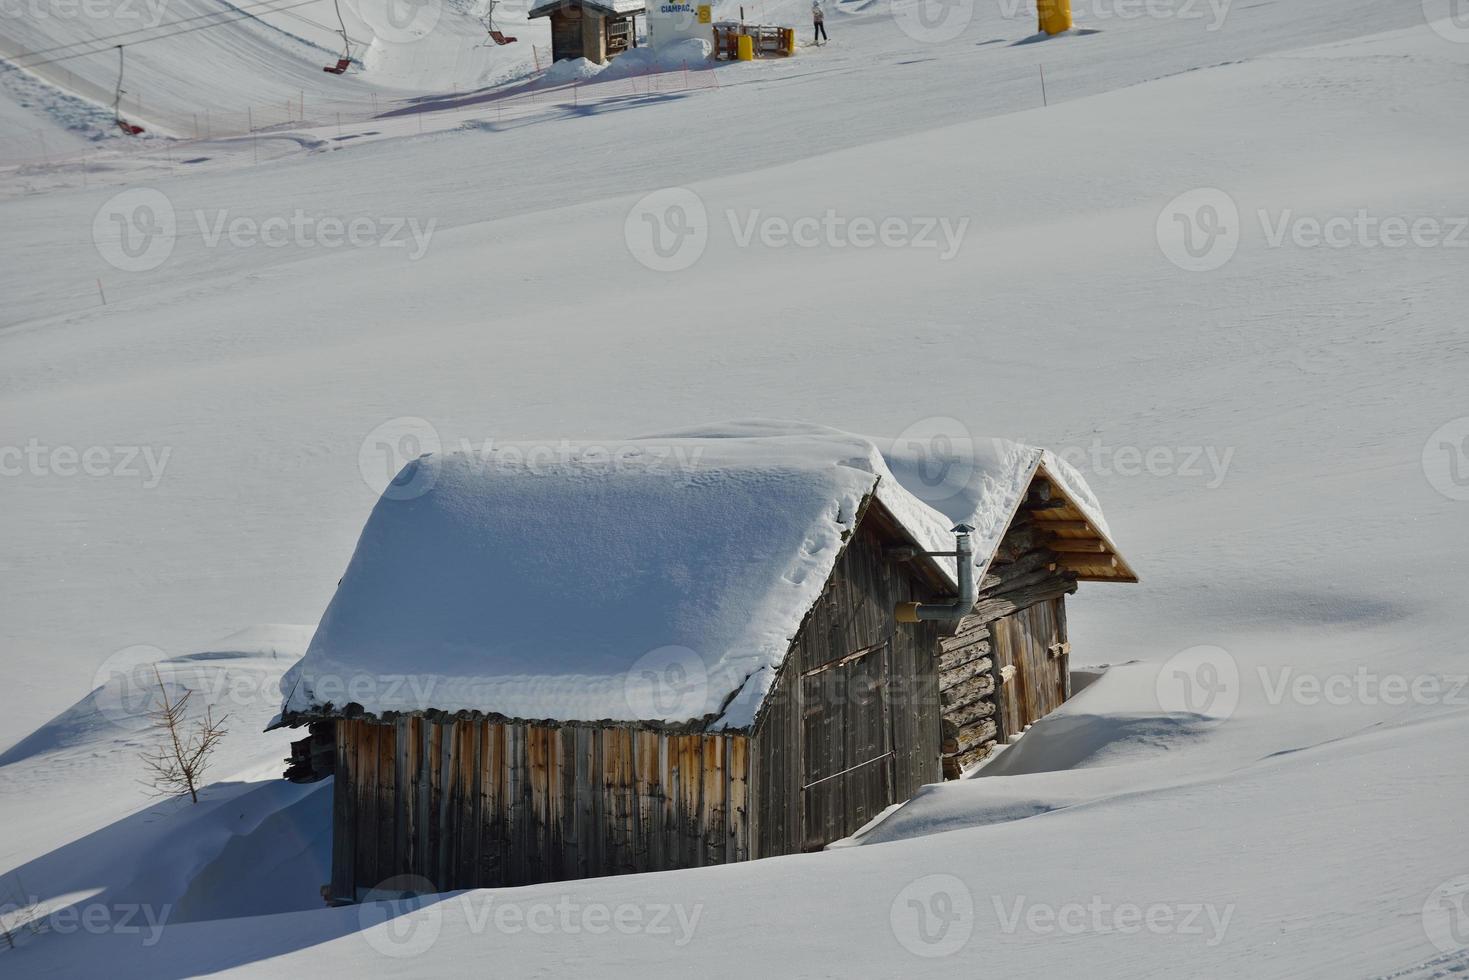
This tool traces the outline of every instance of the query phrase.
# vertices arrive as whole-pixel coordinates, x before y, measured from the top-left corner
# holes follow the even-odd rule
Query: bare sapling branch
[[[189,723],[188,706],[194,691],[187,689],[175,700],[171,698],[168,688],[155,666],[154,671],[159,690],[159,706],[148,713],[157,744],[140,755],[150,776],[143,782],[155,795],[170,797],[188,796],[195,803],[213,752],[228,730],[223,726],[228,716],[214,720],[211,707],[206,707],[203,717]]]

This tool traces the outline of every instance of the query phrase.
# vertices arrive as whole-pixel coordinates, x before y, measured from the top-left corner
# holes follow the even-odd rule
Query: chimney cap
[[[962,522],[952,527],[952,532],[959,534],[966,534],[971,533],[976,530],[973,526]]]

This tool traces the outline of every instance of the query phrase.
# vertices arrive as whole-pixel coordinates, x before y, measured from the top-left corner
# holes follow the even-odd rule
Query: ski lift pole
[[[122,43],[115,46],[119,54],[119,67],[113,108],[114,112],[115,121],[120,122],[120,102],[123,91],[122,87],[124,68],[124,49]]]

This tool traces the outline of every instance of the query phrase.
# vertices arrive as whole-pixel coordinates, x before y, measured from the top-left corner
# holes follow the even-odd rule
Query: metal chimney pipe
[[[900,623],[918,623],[924,621],[935,621],[946,622],[956,626],[960,620],[971,612],[977,600],[978,588],[974,574],[974,547],[971,535],[975,528],[962,522],[952,529],[956,536],[955,550],[952,554],[957,561],[958,594],[954,599],[939,603],[925,603],[911,602],[898,604],[895,610],[896,621]]]

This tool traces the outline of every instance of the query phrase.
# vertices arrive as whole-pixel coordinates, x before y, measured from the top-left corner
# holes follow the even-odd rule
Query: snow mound
[[[427,455],[409,464],[382,495],[302,663],[283,680],[283,717],[358,705],[369,713],[471,710],[525,719],[693,722],[740,729],[752,721],[796,630],[817,598],[868,497],[884,505],[926,551],[952,550],[951,524],[962,519],[976,526],[976,552],[987,562],[1044,455],[1041,450],[1001,440],[891,442],[809,425],[755,420],[647,437],[615,446],[580,444],[505,444],[480,452]],[[1073,472],[1078,499],[1095,502]]]
[[[542,79],[545,83],[560,84],[582,81],[597,77],[604,71],[605,67],[585,58],[556,60],[543,74]]]
[[[610,79],[661,72],[712,67],[710,59],[712,45],[709,41],[699,38],[688,38],[675,42],[649,47],[641,47],[625,52],[610,62],[600,74],[599,79]]]

